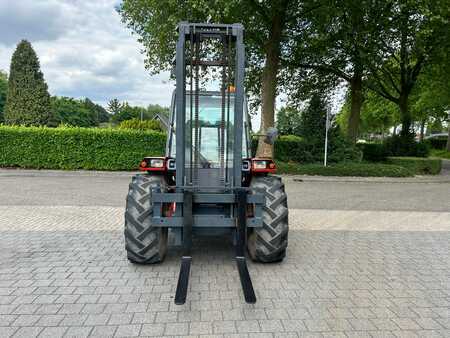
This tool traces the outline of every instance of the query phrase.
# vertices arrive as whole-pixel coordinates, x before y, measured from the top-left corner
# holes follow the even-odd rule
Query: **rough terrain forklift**
[[[172,97],[171,115],[165,157],[145,157],[139,167],[144,173],[133,177],[128,192],[125,215],[125,240],[128,259],[134,263],[149,264],[162,262],[167,252],[169,232],[174,245],[182,245],[183,250],[179,277],[175,297],[175,304],[185,304],[191,263],[192,236],[231,236],[235,245],[237,266],[246,303],[255,303],[256,299],[245,258],[246,248],[252,260],[265,263],[281,261],[285,257],[288,238],[288,216],[287,197],[280,177],[272,176],[276,169],[272,158],[251,158],[250,128],[244,92],[244,76],[245,54],[243,40],[243,26],[239,24],[204,24],[181,22],[178,26],[178,38],[175,64],[176,88]],[[204,79],[208,76],[213,79],[210,85],[219,87],[218,90],[206,90]],[[273,144],[275,135],[272,131],[266,135],[266,141]]]

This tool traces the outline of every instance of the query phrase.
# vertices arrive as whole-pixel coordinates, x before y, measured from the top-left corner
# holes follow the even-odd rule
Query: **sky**
[[[41,66],[51,95],[66,96],[78,98],[88,97],[99,104],[106,105],[108,101],[114,98],[136,105],[160,104],[166,106],[170,105],[171,94],[174,88],[174,82],[169,80],[169,73],[164,73],[154,76],[149,75],[144,66],[144,57],[141,52],[141,45],[121,21],[115,9],[119,0],[0,0],[0,69],[9,72],[10,58],[17,44],[23,38],[31,42],[40,60]]]

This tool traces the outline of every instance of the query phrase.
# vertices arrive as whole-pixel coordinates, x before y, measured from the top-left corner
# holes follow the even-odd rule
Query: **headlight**
[[[254,170],[255,169],[266,169],[267,167],[267,161],[263,160],[259,160],[257,161],[253,161]]]
[[[162,159],[151,159],[150,163],[150,167],[155,168],[163,168],[164,166],[164,160]]]

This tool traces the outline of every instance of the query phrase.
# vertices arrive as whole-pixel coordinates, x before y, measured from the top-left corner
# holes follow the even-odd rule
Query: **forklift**
[[[193,236],[231,236],[235,249],[235,258],[246,303],[256,303],[256,298],[246,261],[246,251],[253,261],[264,263],[281,262],[285,256],[288,240],[288,214],[287,197],[281,178],[274,175],[277,167],[271,158],[253,158],[251,152],[250,124],[244,90],[245,48],[243,41],[244,27],[240,24],[216,24],[179,22],[177,29],[179,35],[176,50],[175,68],[176,88],[172,96],[170,123],[164,157],[146,157],[141,161],[139,169],[144,173],[133,176],[126,201],[124,234],[127,257],[131,262],[139,264],[152,264],[162,262],[167,254],[169,235],[174,245],[182,246],[181,264],[174,302],[179,305],[186,302],[192,257],[191,252]],[[270,128],[265,135],[265,142],[273,144],[276,137],[276,130]],[[213,78],[208,82],[213,91],[205,85],[206,78]]]

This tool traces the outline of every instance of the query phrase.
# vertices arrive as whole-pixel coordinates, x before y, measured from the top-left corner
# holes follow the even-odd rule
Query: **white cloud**
[[[34,47],[40,59],[42,69],[52,95],[60,95],[76,97],[88,97],[101,104],[105,104],[111,99],[127,100],[132,104],[146,105],[152,103],[169,105],[174,83],[169,81],[169,74],[165,73],[151,77],[144,67],[144,57],[140,53],[141,46],[121,22],[115,10],[117,0],[38,0],[22,0],[16,1],[0,0],[0,31],[5,32],[0,35],[0,69],[8,70],[11,56],[18,41],[23,38],[28,39]]]

